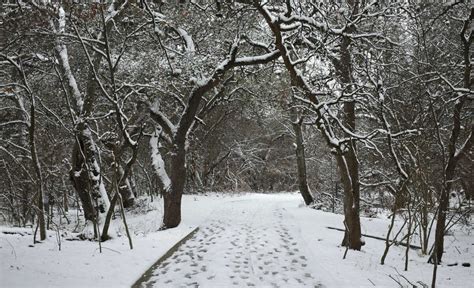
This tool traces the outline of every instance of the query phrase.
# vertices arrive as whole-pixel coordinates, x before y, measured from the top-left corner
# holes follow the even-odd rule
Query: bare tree
[[[455,175],[456,168],[459,161],[465,156],[465,152],[469,150],[473,144],[474,127],[471,122],[469,130],[468,135],[464,141],[460,137],[463,129],[461,123],[461,117],[462,111],[467,102],[472,95],[472,82],[471,73],[472,67],[471,60],[471,53],[470,49],[473,41],[474,35],[472,28],[472,23],[474,19],[474,10],[472,7],[470,13],[467,19],[463,20],[463,27],[459,35],[461,39],[464,71],[463,74],[462,88],[457,88],[450,84],[456,95],[454,110],[452,114],[452,123],[451,134],[448,141],[446,155],[443,150],[444,173],[443,174],[443,184],[440,194],[438,214],[436,227],[435,242],[435,248],[432,255],[433,261],[437,263],[441,262],[444,251],[444,238],[446,227],[446,218],[449,202],[449,195]],[[441,147],[444,147],[444,143],[440,142]]]

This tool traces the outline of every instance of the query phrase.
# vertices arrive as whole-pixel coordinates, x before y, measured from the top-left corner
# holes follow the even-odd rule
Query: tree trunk
[[[352,139],[349,143],[348,149],[344,155],[337,156],[338,160],[338,164],[344,189],[344,211],[345,217],[344,222],[346,230],[342,243],[343,246],[347,246],[351,249],[360,250],[362,245],[361,236],[361,232],[359,210],[360,191],[359,172],[359,164],[356,155],[356,143]],[[346,102],[344,105],[344,113],[345,111],[344,123],[351,131],[355,130],[355,102]]]
[[[360,250],[362,243],[360,238],[361,232],[359,214],[359,173],[355,141],[353,140],[348,143],[347,151],[342,151],[343,147],[337,147],[338,152],[336,156],[344,189],[345,196],[344,200],[345,224],[347,231],[343,240],[343,244],[354,250]],[[281,28],[257,1],[253,3],[257,9],[263,16],[274,34],[276,47],[279,51],[286,68],[289,72],[292,86],[302,88],[305,95],[312,103],[319,105],[319,101],[317,97],[308,86],[298,70],[294,65],[289,57],[289,53],[285,45]],[[333,59],[333,63],[335,67],[336,73],[341,83],[347,85],[349,93],[351,92],[352,78],[352,72],[350,49],[351,37],[342,36],[340,52],[340,59]],[[351,131],[355,131],[355,102],[349,101],[344,104],[345,117],[343,123]],[[355,0],[349,0],[349,5],[353,8],[352,17],[357,17],[359,1]],[[355,26],[348,26],[345,31],[349,34],[355,31]],[[325,136],[329,145],[331,145],[329,138]],[[317,112],[319,117],[321,117],[321,112]]]
[[[340,151],[345,154],[336,156],[341,176],[341,180],[344,188],[344,203],[345,225],[347,230],[342,241],[342,246],[347,246],[351,249],[360,250],[362,245],[361,238],[361,232],[359,210],[360,189],[359,174],[359,163],[356,154],[356,141],[352,140],[348,142],[347,151]],[[335,62],[337,73],[342,83],[349,86],[352,85],[352,81],[351,60],[349,48],[350,42],[350,38],[343,37],[341,48],[341,59]],[[343,123],[350,131],[354,132],[356,124],[355,113],[355,101],[349,101],[344,103],[344,114]],[[348,88],[349,94],[352,89]]]
[[[133,206],[135,202],[135,198],[131,187],[129,179],[128,178],[123,182],[125,182],[119,189],[119,193],[120,193],[123,200],[123,202],[124,208],[128,208]]]
[[[84,214],[85,219],[93,221],[95,218],[96,213],[88,187],[89,186],[88,179],[87,171],[83,170],[84,166],[82,153],[80,152],[83,148],[79,147],[84,145],[81,143],[74,143],[73,154],[72,168],[70,171],[70,179],[74,188],[76,192],[79,197]]]
[[[312,204],[314,200],[309,189],[307,181],[307,173],[306,168],[305,155],[304,140],[302,130],[302,118],[298,119],[297,115],[295,110],[293,113],[296,117],[294,117],[292,125],[295,133],[296,147],[296,157],[297,163],[298,177],[299,189],[302,196],[306,205]]]
[[[76,142],[73,151],[72,168],[70,172],[70,176],[74,187],[79,196],[84,212],[85,219],[88,220],[95,221],[98,215],[106,213],[110,204],[101,176],[100,168],[96,158],[98,153],[97,148],[89,129],[85,123],[79,123],[77,129]]]
[[[168,192],[163,194],[164,204],[164,211],[163,224],[162,228],[165,229],[177,227],[181,221],[181,203],[182,193],[177,192],[172,187],[172,190]]]
[[[186,168],[185,164],[186,158],[185,141],[182,143],[177,143],[173,152],[171,159],[171,167],[170,174],[171,186],[169,191],[165,191],[163,196],[164,200],[164,207],[163,228],[172,228],[176,227],[180,224],[181,220],[181,201],[186,179]]]
[[[202,99],[205,93],[216,87],[222,80],[226,72],[231,69],[236,67],[253,65],[267,63],[276,59],[281,54],[271,52],[261,59],[256,57],[249,61],[247,57],[243,60],[236,57],[237,53],[237,46],[233,45],[228,55],[227,59],[217,66],[213,73],[205,83],[201,83],[197,85],[191,90],[187,104],[176,128],[172,124],[164,115],[155,111],[155,107],[150,107],[151,116],[161,127],[171,140],[170,143],[172,147],[171,166],[170,189],[164,193],[164,209],[163,228],[172,228],[177,226],[181,221],[181,200],[186,178],[186,151],[187,137],[189,132],[192,128]]]
[[[344,223],[346,230],[342,243],[342,245],[354,250],[360,250],[362,245],[361,236],[361,232],[359,212],[359,193],[358,170],[357,171],[358,164],[350,161],[345,157],[341,155],[336,156],[344,190]]]
[[[41,165],[38,156],[37,151],[35,133],[36,135],[36,119],[35,100],[35,96],[30,93],[31,100],[30,109],[29,136],[29,140],[31,157],[32,165],[36,175],[35,184],[37,190],[38,196],[38,209],[37,214],[40,233],[40,240],[46,240],[46,225],[45,220],[44,197],[44,193],[43,178],[41,170]],[[26,79],[25,82],[26,85]]]
[[[63,206],[64,212],[68,212],[69,208],[68,201],[68,190],[65,181],[63,177],[61,177],[61,179],[63,186],[64,191],[63,192]]]
[[[432,260],[439,264],[441,262],[444,251],[444,238],[446,227],[446,215],[448,211],[449,201],[449,193],[451,189],[451,185],[454,175],[455,166],[454,159],[450,157],[450,160],[446,169],[446,179],[441,192],[436,226],[435,233],[435,258],[432,257]]]
[[[129,175],[124,179],[122,180],[119,186],[119,192],[123,200],[123,204],[124,208],[128,208],[133,206],[135,202],[135,198],[130,182],[131,176]],[[124,169],[120,166],[120,179],[122,178],[124,173]]]

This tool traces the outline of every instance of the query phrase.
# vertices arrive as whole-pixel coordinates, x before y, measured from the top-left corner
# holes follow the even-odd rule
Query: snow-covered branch
[[[60,37],[56,37],[56,42],[55,46],[56,54],[62,73],[67,85],[69,94],[73,97],[77,114],[77,116],[81,114],[83,110],[84,100],[70,66],[69,61],[68,51],[66,46]],[[60,6],[58,17],[59,15],[58,25],[57,29],[52,19],[50,22],[51,27],[56,33],[60,34],[64,33],[66,24],[66,17],[64,9]]]

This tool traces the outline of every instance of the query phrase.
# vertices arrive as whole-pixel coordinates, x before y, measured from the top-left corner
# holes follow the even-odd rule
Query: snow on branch
[[[173,137],[176,132],[176,128],[170,120],[159,110],[159,106],[158,101],[155,101],[150,107],[149,109],[150,113],[152,119],[158,123],[162,128],[164,132],[168,134],[169,137]]]
[[[283,15],[278,15],[276,22],[279,25],[286,24],[282,27],[285,27],[285,31],[289,29],[290,27],[292,28],[296,28],[300,26],[300,23],[305,24],[317,29],[318,30],[324,32],[328,31],[328,27],[327,24],[316,21],[314,18],[301,15],[292,15],[288,17]],[[287,26],[290,25],[292,26]],[[295,26],[297,27],[292,27]]]
[[[105,16],[105,20],[106,24],[107,24],[112,21],[119,15],[123,12],[128,5],[129,4],[128,0],[123,0],[125,1],[115,1],[108,7],[107,12]]]
[[[183,39],[186,45],[186,50],[188,53],[192,53],[195,52],[195,47],[194,42],[192,38],[187,32],[187,31],[179,27],[176,30]]]
[[[240,57],[236,59],[235,58],[234,65],[237,66],[247,66],[251,65],[264,64],[269,62],[275,60],[280,57],[280,51],[276,50],[265,54],[256,56]]]
[[[463,154],[464,153],[470,149],[470,147],[472,147],[474,140],[474,127],[472,124],[471,126],[471,130],[469,135],[466,140],[461,146],[458,150],[457,148],[453,157],[459,159]]]

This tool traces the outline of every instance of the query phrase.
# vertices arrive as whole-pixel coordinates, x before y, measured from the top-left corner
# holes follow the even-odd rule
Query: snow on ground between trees
[[[261,229],[252,223],[272,223],[267,229],[268,239],[258,239],[270,243],[279,244],[272,236],[279,225],[286,228],[296,247],[305,258],[305,268],[311,274],[313,281],[292,282],[293,287],[309,285],[316,281],[326,287],[400,287],[390,276],[406,286],[410,286],[406,279],[421,287],[421,283],[431,284],[432,265],[426,263],[427,257],[420,257],[414,249],[410,251],[409,271],[403,271],[404,261],[404,247],[392,247],[384,266],[379,264],[384,247],[384,241],[366,238],[366,244],[360,252],[349,251],[346,260],[342,259],[345,248],[336,246],[342,239],[342,232],[327,229],[326,226],[341,227],[343,216],[304,207],[300,195],[295,193],[277,194],[258,194],[253,193],[234,196],[219,196],[215,194],[204,196],[185,195],[183,201],[183,222],[178,228],[155,232],[160,223],[161,209],[154,209],[143,215],[128,213],[128,220],[133,228],[134,251],[129,249],[127,239],[120,229],[120,219],[115,220],[116,229],[122,236],[103,243],[103,254],[99,253],[98,242],[62,240],[62,248],[59,252],[54,231],[48,231],[49,239],[32,247],[32,229],[0,227],[0,282],[3,287],[129,287],[159,258],[172,246],[199,225],[204,231],[217,221],[228,218],[230,224],[235,226],[226,227],[230,234],[237,231],[237,225]],[[474,257],[474,239],[471,228],[457,229],[446,238],[446,257],[438,270],[438,287],[469,287],[474,280],[474,267],[461,267],[463,262],[471,262]],[[384,237],[389,223],[389,219],[362,218],[362,233]],[[235,254],[215,253],[208,262],[222,262],[225,256],[231,259],[238,259],[238,251],[253,257],[250,247],[245,247],[247,239],[241,239],[245,245],[235,250]],[[278,265],[285,259],[277,260],[264,254],[262,260],[271,262],[261,268],[271,267],[273,272],[284,275],[287,271]],[[230,279],[232,271],[223,267],[214,273]],[[244,213],[259,211],[258,215],[267,219],[253,219]],[[249,238],[260,233],[249,230],[240,237]],[[186,276],[175,271],[173,275],[180,281]],[[208,281],[200,287],[212,287],[213,281]],[[2,232],[21,232],[31,235],[7,234]],[[281,287],[288,287],[283,280],[275,284]],[[155,201],[154,205],[161,207],[161,201]],[[231,207],[236,212],[228,216]],[[170,269],[175,265],[170,257]],[[241,219],[237,210],[244,212]],[[458,266],[446,266],[456,262]],[[233,216],[240,218],[231,221]]]

